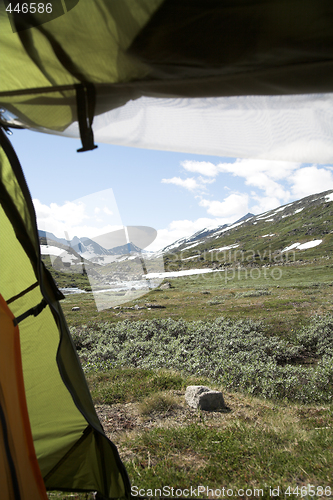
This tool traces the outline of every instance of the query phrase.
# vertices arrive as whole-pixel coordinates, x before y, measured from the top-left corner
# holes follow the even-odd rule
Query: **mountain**
[[[46,231],[40,230],[38,228],[38,233],[40,241],[41,240],[45,239],[48,240],[52,240],[52,242],[56,242],[66,246],[68,246],[68,240],[61,238],[56,237],[54,234]],[[46,244],[46,242],[43,241],[44,244]]]
[[[280,262],[291,264],[291,261],[305,263],[318,258],[330,258],[333,242],[333,189],[304,198],[258,215],[248,214],[231,225],[226,225],[211,229],[204,229],[187,238],[183,238],[164,248],[163,253],[167,270],[169,262],[171,270],[198,268],[224,268],[230,266],[245,266],[262,265],[273,266]]]
[[[123,245],[117,246],[111,249],[106,249],[98,243],[87,237],[83,237],[79,238],[75,236],[71,241],[67,240],[63,238],[59,238],[52,233],[40,230],[38,230],[39,237],[42,244],[62,248],[64,246],[73,250],[83,258],[88,260],[105,256],[110,256],[125,255],[134,252],[141,252],[141,249],[132,243],[130,243]]]
[[[192,236],[180,239],[164,248],[161,252],[166,253],[173,249],[179,248],[183,245],[190,245],[194,242],[197,242],[201,240],[224,230],[234,224],[236,224],[254,216],[253,214],[249,213],[243,217],[232,224],[226,224],[218,226],[214,228],[205,228],[193,234]],[[191,248],[187,246],[187,249]],[[197,245],[196,243],[193,247]]]

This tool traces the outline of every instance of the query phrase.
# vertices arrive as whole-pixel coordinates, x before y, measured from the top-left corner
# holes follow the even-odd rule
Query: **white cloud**
[[[214,200],[213,201],[204,199],[200,201],[199,205],[207,208],[207,212],[213,216],[223,218],[225,224],[226,223],[233,222],[244,215],[248,212],[248,194],[232,194],[225,198],[222,202]]]
[[[67,232],[71,240],[74,236],[83,237],[81,236],[92,237],[107,233],[123,227],[118,224],[108,224],[106,219],[100,219],[97,215],[101,211],[95,209],[91,215],[87,215],[87,208],[83,202],[65,202],[62,206],[52,202],[49,206],[41,203],[37,198],[33,200],[36,213],[38,228],[52,233],[61,238],[64,238]]]
[[[220,173],[229,173],[235,176],[242,177],[247,180],[249,185],[253,185],[261,188],[266,179],[280,180],[284,179],[296,169],[300,167],[300,163],[293,162],[245,159],[238,159],[234,162],[227,162],[219,163],[216,165],[210,162],[186,161],[181,162],[181,165],[188,171],[198,173],[206,176],[215,177]]]
[[[60,206],[55,203],[51,203],[50,206],[42,204],[37,198],[33,200],[37,215],[40,221],[46,220],[51,218],[61,223],[66,222],[70,220],[72,224],[80,224],[83,220],[89,218],[85,213],[85,206],[83,203],[67,202]]]
[[[266,196],[277,198],[282,202],[287,202],[290,198],[290,193],[282,184],[276,181],[284,181],[296,170],[300,167],[300,163],[291,162],[262,160],[244,159],[238,159],[233,163],[221,163],[217,165],[217,167],[221,173],[228,173],[238,177],[242,177],[245,181],[245,185],[256,187],[262,190]]]
[[[211,184],[215,182],[217,180],[214,178],[204,178],[201,176],[199,176],[198,179],[199,183],[202,184]]]
[[[261,213],[302,197],[333,188],[333,175],[331,166],[319,167],[315,165],[302,168],[302,164],[297,162],[246,159],[237,159],[237,161],[214,164],[210,162],[190,161],[185,161],[181,163],[185,170],[206,176],[206,180],[210,182],[215,181],[219,174],[224,174],[223,185],[226,180],[225,174],[243,179],[245,186],[256,188],[256,192],[252,191],[249,198],[245,194],[242,201],[239,194],[233,195],[223,201],[217,201],[201,200],[199,204],[207,208],[207,212],[213,216],[228,217],[230,213],[240,214],[241,209],[247,207],[251,201],[256,203],[250,210],[255,213]],[[198,181],[204,184],[204,178],[199,176]]]
[[[258,174],[264,173],[270,178],[276,180],[285,179],[292,172],[300,167],[301,163],[281,161],[260,160],[250,159],[238,159],[233,163],[221,163],[217,165],[220,172],[226,172],[234,174],[232,175],[243,177],[247,179],[255,178]]]
[[[242,178],[246,186],[250,186],[258,189],[262,194],[251,195],[258,202],[250,211],[258,213],[275,207],[288,202],[291,198],[290,188],[285,186],[286,180],[296,171],[300,168],[301,164],[293,162],[245,159],[238,159],[234,162],[229,162],[219,163],[215,165],[211,162],[189,161],[183,161],[181,164],[185,170],[192,172],[202,174],[193,182],[204,184],[214,182],[219,174],[224,174],[223,182],[225,183],[225,173],[234,177]],[[215,201],[201,200],[200,205],[207,208],[208,213],[215,216],[219,216],[228,217],[230,213],[238,216],[242,216],[241,209],[247,210],[249,203],[248,195],[232,195],[224,201]],[[201,177],[206,175],[206,181]]]
[[[253,195],[252,198],[257,201],[257,204],[251,207],[250,212],[251,212],[255,214],[260,214],[276,208],[280,206],[281,204],[281,200],[273,196],[271,197],[264,196],[262,197],[255,195]]]
[[[162,183],[168,184],[172,184],[177,185],[189,190],[190,192],[203,187],[193,178],[182,179],[179,177],[174,177],[170,179],[162,179]]]
[[[194,233],[207,227],[216,227],[224,223],[223,221],[217,218],[216,219],[208,218],[200,218],[194,221],[188,220],[181,220],[173,221],[165,228],[157,231],[157,237],[155,241],[146,249],[152,251],[156,251],[161,249],[173,243],[179,239],[184,237],[188,237],[193,235]]]
[[[333,175],[329,167],[323,168],[319,168],[315,165],[301,168],[294,172],[288,181],[293,185],[291,187],[294,198],[301,198],[316,193],[322,192],[333,188]]]
[[[198,161],[192,161],[186,160],[182,162],[181,161],[181,166],[183,166],[185,170],[192,172],[199,173],[203,175],[208,176],[214,177],[218,175],[219,171],[219,167],[210,162]]]
[[[109,208],[105,206],[103,209],[104,213],[106,213],[106,214],[111,216],[112,214],[113,216],[113,213]]]

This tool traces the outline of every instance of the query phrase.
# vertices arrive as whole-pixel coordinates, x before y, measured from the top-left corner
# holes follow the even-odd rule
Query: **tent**
[[[6,345],[6,339],[14,333],[17,341],[19,328],[21,354],[16,346],[12,356],[13,362],[22,367],[25,391],[19,390],[23,409],[21,419],[23,428],[30,427],[41,476],[47,488],[73,491],[97,491],[105,498],[117,498],[128,497],[130,488],[126,471],[120,459],[116,448],[106,437],[96,414],[84,376],[59,303],[62,296],[41,260],[34,208],[17,158],[5,133],[1,129],[0,214],[1,233],[0,244],[0,269],[3,312],[1,318],[1,384],[4,393],[10,396],[16,385],[22,390],[21,380],[11,382],[10,373],[7,369],[11,364],[10,355],[14,348]],[[3,440],[10,430],[9,439],[16,434],[15,420],[10,428],[10,421],[14,411],[5,397],[1,405],[7,416],[5,426],[1,420]],[[29,447],[28,456],[32,466],[38,465]],[[20,497],[10,496],[6,498],[23,498],[22,489],[29,488],[29,484],[23,480]],[[16,476],[22,472],[21,466],[14,461]]]
[[[18,159],[4,131],[16,127],[81,138],[80,152],[94,149],[99,141],[132,146],[229,156],[321,162],[333,161],[332,125],[333,109],[333,4],[328,0],[72,0],[44,3],[37,12],[19,2],[6,1],[0,5],[0,103],[1,113],[0,228],[1,350],[13,349],[16,366],[22,366],[24,388],[19,374],[16,382],[7,380],[7,368],[1,371],[1,428],[0,447],[8,450],[0,477],[11,477],[20,492],[29,487],[24,476],[15,483],[23,467],[11,457],[15,452],[14,434],[11,428],[11,403],[2,397],[8,384],[19,394],[22,429],[26,429],[25,445],[36,487],[43,499],[40,476],[47,488],[74,491],[97,491],[103,498],[125,498],[130,496],[130,483],[116,448],[106,437],[98,420],[59,302],[63,298],[41,260],[34,209]],[[20,336],[20,349],[5,345],[6,335]],[[30,428],[36,456],[31,450]]]

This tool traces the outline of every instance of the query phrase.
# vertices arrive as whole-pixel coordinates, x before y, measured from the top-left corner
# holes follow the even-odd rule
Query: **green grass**
[[[128,472],[135,494],[136,488],[154,491],[164,486],[185,489],[202,485],[214,490],[224,487],[231,489],[262,489],[261,498],[270,499],[270,487],[286,491],[288,487],[304,489],[309,485],[329,487],[333,490],[333,433],[333,405],[318,406],[271,402],[251,396],[229,391],[206,378],[184,376],[180,373],[164,370],[124,369],[119,368],[103,373],[89,373],[88,380],[95,404],[107,404],[113,400],[119,409],[119,394],[123,395],[121,399],[130,419],[131,413],[140,415],[140,425],[115,432],[111,429],[108,435],[115,443]],[[226,404],[229,412],[205,412],[187,407],[184,396],[186,385],[202,385],[222,390]],[[206,491],[196,495],[199,498],[207,498]],[[69,498],[65,496],[56,497],[54,492],[50,498]],[[83,494],[73,498],[86,499]],[[332,498],[331,494],[322,498]],[[249,495],[243,498],[253,498]]]
[[[62,304],[69,324],[80,336],[73,336],[83,360],[87,350],[103,349],[104,363],[86,363],[87,377],[95,403],[135,412],[137,420],[133,428],[107,433],[117,446],[133,485],[146,491],[167,485],[185,489],[198,484],[212,488],[263,488],[262,498],[271,498],[269,487],[280,488],[280,497],[297,498],[310,498],[305,492],[306,485],[333,487],[333,433],[333,406],[320,398],[333,392],[332,366],[328,358],[332,341],[319,319],[310,321],[317,313],[322,317],[333,311],[333,267],[324,258],[316,262],[282,267],[282,278],[276,281],[268,274],[255,279],[242,271],[230,280],[219,274],[171,279],[172,288],[163,291],[155,290],[126,306],[143,305],[147,302],[165,305],[165,309],[135,310],[122,308],[97,311],[91,294],[68,296]],[[246,361],[244,347],[235,345],[235,365],[230,364],[223,379],[216,365],[233,357],[231,347],[221,353],[215,364],[213,339],[216,334],[214,322],[220,316],[231,322],[232,340],[244,341],[251,338],[249,356],[263,356],[264,348],[272,345],[272,351],[266,351],[268,359],[251,363]],[[187,409],[184,399],[185,386],[199,384],[222,390],[229,413],[203,412]],[[192,334],[189,352],[181,358],[182,336],[174,327],[181,319],[187,329],[191,323],[201,322],[196,345]],[[250,335],[239,325],[240,320],[260,321],[263,327]],[[298,495],[283,495],[288,487],[299,488]],[[275,354],[283,354],[272,367],[269,353]],[[283,359],[285,345],[289,345],[291,357]],[[294,397],[307,391],[307,395],[303,402]],[[74,498],[64,494],[58,497],[50,493],[50,498]],[[163,321],[169,321],[169,330],[162,329]],[[70,311],[75,304],[80,306],[80,312]],[[108,358],[111,354],[113,369],[108,368]],[[243,360],[237,360],[237,351],[243,353]],[[75,498],[84,500],[86,495],[78,494]],[[258,349],[254,346],[257,335]],[[333,498],[332,494],[321,498]],[[300,345],[303,350],[297,354]]]
[[[256,427],[239,419],[223,428],[212,428],[205,421],[175,429],[157,429],[145,432],[133,440],[128,437],[124,444],[131,447],[136,456],[132,463],[126,464],[129,473],[140,488],[158,488],[163,484],[174,485],[178,488],[186,489],[191,485],[209,485],[209,488],[218,489],[223,485],[233,489],[260,488],[266,493],[265,497],[269,498],[268,485],[281,488],[284,492],[289,486],[304,486],[308,484],[331,486],[332,458],[329,448],[333,445],[332,433],[326,430],[304,432],[297,426],[287,429],[276,425],[275,418],[262,419],[263,424]],[[150,466],[148,466],[147,451],[149,449]]]
[[[266,280],[262,276],[261,280],[246,279],[246,274],[241,272],[231,281],[226,283],[222,273],[184,277],[171,280],[173,287],[167,290],[153,290],[136,301],[127,303],[119,309],[108,309],[98,312],[95,305],[92,294],[85,294],[69,296],[62,303],[68,324],[74,326],[85,324],[92,325],[98,321],[114,323],[125,320],[136,321],[143,321],[151,319],[175,319],[212,321],[218,316],[239,320],[245,318],[264,321],[270,333],[281,338],[290,338],[291,334],[305,324],[316,314],[324,314],[333,310],[333,269],[322,262],[317,265],[288,266],[282,268],[282,276],[280,280]],[[164,305],[165,309],[143,309],[137,310],[125,308],[136,305],[144,306],[147,302]],[[72,306],[80,306],[80,311],[72,311]]]
[[[107,404],[120,403],[127,403],[135,401],[140,401],[147,396],[151,396],[161,391],[171,390],[180,390],[185,388],[186,384],[190,384],[191,377],[182,377],[179,373],[161,370],[157,372],[151,369],[147,369],[133,370],[133,368],[112,369],[106,372],[88,373],[87,377],[95,403],[103,403]],[[202,379],[202,384],[205,380],[206,379]]]
[[[131,320],[164,319],[168,318],[192,320],[211,320],[220,315],[234,319],[250,318],[256,320],[262,320],[269,325],[273,334],[287,338],[291,329],[298,328],[307,322],[312,315],[333,311],[333,268],[320,261],[317,265],[281,266],[282,275],[280,280],[266,279],[262,276],[258,279],[252,279],[244,272],[236,272],[233,280],[226,280],[224,273],[190,276],[169,280],[174,287],[167,290],[153,290],[134,302],[129,302],[119,309],[108,309],[98,312],[92,294],[69,295],[62,303],[68,324],[78,326],[99,321],[117,322],[127,319]],[[148,302],[164,305],[165,309],[125,309],[136,304],[143,306]],[[80,306],[80,312],[70,310],[73,306]]]

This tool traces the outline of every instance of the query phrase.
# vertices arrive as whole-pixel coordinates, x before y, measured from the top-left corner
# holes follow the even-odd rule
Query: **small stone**
[[[172,286],[170,282],[167,282],[163,284],[160,286],[161,291],[162,290],[168,289],[172,288]]]
[[[190,407],[207,411],[215,411],[219,410],[226,409],[225,403],[223,397],[222,392],[209,389],[208,387],[202,386],[189,386],[186,388],[185,399]]]
[[[167,306],[157,304],[147,303],[145,304],[147,308],[153,309],[154,307],[154,309],[159,308],[164,308]]]

